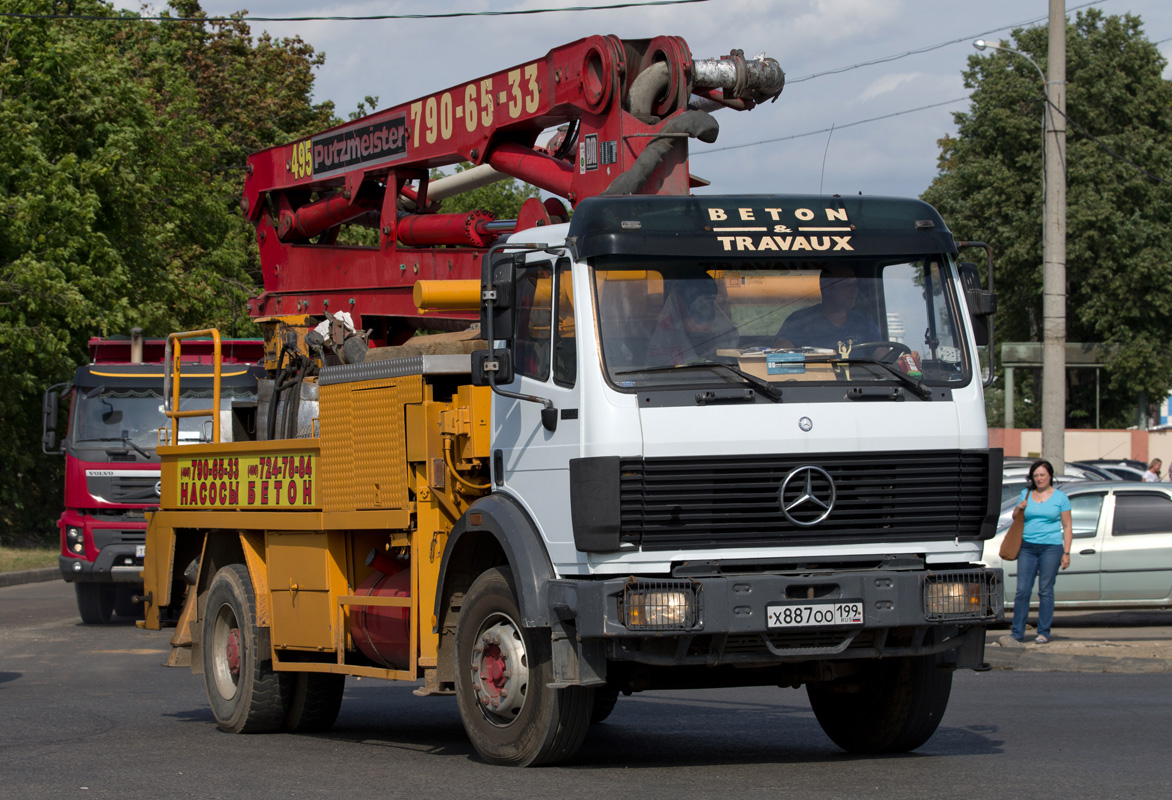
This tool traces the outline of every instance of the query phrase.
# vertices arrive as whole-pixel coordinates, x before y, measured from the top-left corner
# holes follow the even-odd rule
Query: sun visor
[[[817,258],[867,256],[914,256],[958,252],[952,235],[937,211],[929,205],[915,199],[876,197],[842,197],[811,195],[749,195],[741,196],[646,196],[587,198],[576,206],[568,237],[579,258],[609,255],[675,255],[723,260],[749,258]]]
[[[104,385],[112,390],[138,388],[146,386],[157,386],[161,389],[165,371],[161,364],[91,364],[79,368],[75,374],[73,383],[76,388],[89,389]],[[267,376],[264,368],[258,365],[224,365],[221,371],[221,388],[245,388],[255,392],[258,379]],[[185,365],[182,370],[181,387],[207,389],[213,384],[213,369],[206,365]]]

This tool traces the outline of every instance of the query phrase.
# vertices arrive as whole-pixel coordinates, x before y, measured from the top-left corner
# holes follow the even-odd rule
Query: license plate
[[[145,544],[139,544],[135,546],[135,556],[140,558],[145,556]]]
[[[769,628],[785,628],[862,625],[863,621],[863,602],[832,602],[774,605],[767,606],[767,624]]]

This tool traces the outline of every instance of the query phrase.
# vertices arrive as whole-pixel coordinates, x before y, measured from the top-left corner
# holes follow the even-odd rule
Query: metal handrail
[[[178,445],[178,419],[191,417],[210,416],[212,420],[212,442],[219,444],[220,437],[221,345],[219,329],[204,329],[169,334],[166,341],[164,359],[164,413],[171,421],[171,445]],[[212,405],[210,409],[178,410],[180,395],[181,367],[181,340],[209,336],[213,339],[213,390]],[[175,369],[175,380],[171,380]]]

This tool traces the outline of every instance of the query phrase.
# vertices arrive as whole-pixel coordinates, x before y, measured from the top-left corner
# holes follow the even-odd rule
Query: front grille
[[[114,502],[159,504],[159,493],[156,488],[160,481],[159,476],[155,475],[142,477],[124,474],[113,477],[110,500]]]
[[[620,465],[621,532],[623,540],[648,550],[842,543],[917,541],[940,538],[970,540],[981,538],[982,524],[993,519],[989,497],[988,452],[930,451],[911,453],[874,452],[809,455],[623,459]],[[788,473],[802,466],[817,466],[835,482],[835,502],[826,518],[804,526],[787,519],[781,508],[780,490]],[[826,499],[824,478],[816,471],[812,488]],[[818,515],[792,513],[799,523],[808,523]]]
[[[91,495],[111,503],[144,504],[155,505],[159,504],[159,491],[160,477],[157,472],[141,474],[126,470],[116,471],[113,475],[91,476],[87,477],[87,489]]]
[[[111,544],[144,544],[146,539],[146,529],[110,529],[96,528],[91,531],[96,548],[101,549]]]

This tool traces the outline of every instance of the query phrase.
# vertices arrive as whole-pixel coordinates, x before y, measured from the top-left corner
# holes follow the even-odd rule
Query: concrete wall
[[[1099,458],[1133,459],[1147,463],[1153,458],[1160,458],[1165,465],[1164,474],[1168,474],[1168,468],[1172,463],[1172,431],[1072,429],[1065,432],[1065,457],[1067,461],[1075,461]],[[1041,447],[1041,433],[1039,429],[1012,429],[990,428],[990,447],[1002,447],[1006,456],[1040,457]]]

